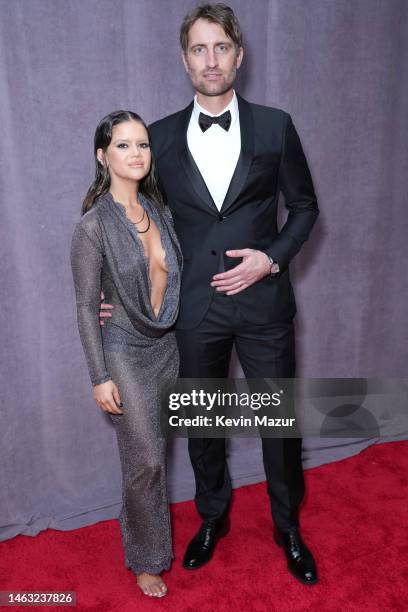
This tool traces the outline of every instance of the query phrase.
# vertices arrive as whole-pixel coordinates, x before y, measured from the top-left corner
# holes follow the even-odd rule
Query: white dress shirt
[[[197,101],[197,95],[194,99],[194,106],[187,132],[187,141],[189,149],[211,195],[219,211],[220,210],[228,190],[241,151],[241,140],[238,105],[237,97],[234,90],[232,100],[221,112],[215,115],[202,108]],[[219,116],[228,110],[231,112],[231,124],[228,132],[219,125],[214,123],[203,133],[198,122],[200,112],[210,116]]]

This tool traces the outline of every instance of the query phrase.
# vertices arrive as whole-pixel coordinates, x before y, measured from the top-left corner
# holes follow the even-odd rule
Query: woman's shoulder
[[[88,239],[96,245],[102,250],[102,233],[100,219],[99,203],[96,201],[92,208],[85,213],[76,224],[73,233],[73,242],[79,240]]]
[[[81,219],[76,223],[76,229],[81,230],[81,229],[87,233],[99,233],[100,229],[100,221],[101,205],[103,201],[103,197],[101,196],[95,200],[95,202],[92,207],[86,213],[82,215]]]

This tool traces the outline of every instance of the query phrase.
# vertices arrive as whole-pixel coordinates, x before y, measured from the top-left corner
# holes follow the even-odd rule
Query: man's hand
[[[121,401],[118,389],[116,385],[111,379],[106,382],[93,387],[93,395],[97,404],[104,412],[108,412],[112,414],[123,414],[123,411],[120,409],[123,405]]]
[[[113,317],[112,316],[111,310],[113,309],[113,305],[109,304],[104,304],[103,302],[105,298],[103,291],[101,291],[101,300],[99,316],[100,318],[100,325],[103,326],[104,324],[103,318]]]
[[[271,265],[270,261],[265,253],[258,250],[246,248],[247,249],[233,250],[226,251],[226,255],[230,257],[238,257],[243,258],[242,262],[232,270],[214,275],[211,284],[217,291],[224,292],[228,295],[233,295],[242,291],[264,277],[271,273]],[[275,268],[274,273],[279,271],[278,264],[274,263]]]

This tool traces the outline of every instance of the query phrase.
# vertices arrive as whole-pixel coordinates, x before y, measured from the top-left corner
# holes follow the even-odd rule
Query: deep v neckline
[[[158,314],[156,316],[152,303],[152,280],[150,274],[150,258],[146,253],[144,244],[134,224],[127,215],[126,207],[122,203],[115,200],[111,192],[108,192],[113,203],[118,206],[123,215],[125,220],[132,235],[136,236],[137,241],[140,246],[140,251],[144,262],[148,287],[148,301],[151,314],[156,322],[160,320],[162,313],[169,285],[169,272],[167,254],[163,244],[162,235],[157,219],[158,215],[155,214],[155,210],[152,215],[152,209],[147,200],[143,195],[139,194],[139,198],[142,206],[149,216],[151,225],[153,223],[157,230],[160,244],[163,254],[163,258],[162,262],[167,272],[166,285],[159,308]],[[159,224],[162,226],[162,232],[164,229],[163,224]]]

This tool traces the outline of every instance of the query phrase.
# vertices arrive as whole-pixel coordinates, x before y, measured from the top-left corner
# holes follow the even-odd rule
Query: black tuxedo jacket
[[[242,260],[227,257],[224,252],[229,249],[254,248],[265,252],[279,264],[280,272],[276,277],[268,276],[232,297],[246,320],[256,323],[277,322],[294,316],[296,309],[292,287],[289,278],[288,265],[308,236],[318,214],[318,208],[311,177],[299,138],[289,115],[281,110],[253,104],[238,96],[241,137],[241,152],[221,210],[217,208],[187,146],[187,130],[194,104],[149,126],[151,143],[157,166],[162,191],[173,215],[175,227],[181,246],[184,259],[180,311],[177,327],[181,329],[192,329],[201,321],[208,309],[214,290],[210,285],[213,275],[223,268],[228,271]],[[280,190],[284,195],[289,217],[279,233],[277,226],[277,207]]]

